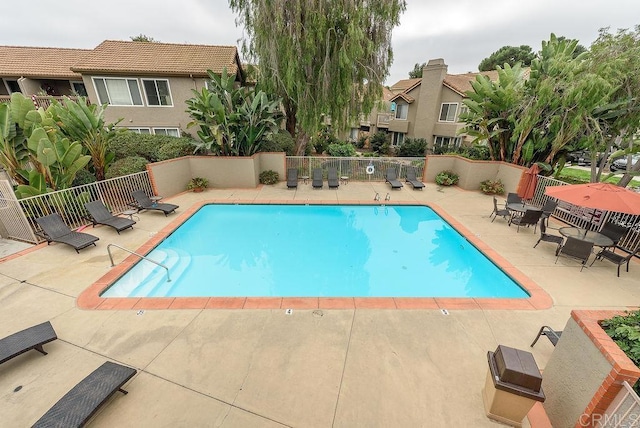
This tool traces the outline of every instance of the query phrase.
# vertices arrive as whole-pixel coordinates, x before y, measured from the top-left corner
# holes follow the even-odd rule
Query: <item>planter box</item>
[[[622,382],[626,381],[632,386],[640,377],[640,371],[599,325],[598,321],[623,313],[620,311],[572,311],[571,316],[564,329],[562,335],[543,372],[543,386],[546,396],[544,407],[553,426],[564,427],[591,427],[595,425],[617,394],[623,387]]]

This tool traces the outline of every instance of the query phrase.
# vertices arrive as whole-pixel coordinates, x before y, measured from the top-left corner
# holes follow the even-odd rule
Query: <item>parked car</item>
[[[627,156],[623,156],[623,157],[618,158],[612,162],[610,166],[610,170],[613,172],[622,171],[626,171],[627,167],[627,162],[628,158]],[[640,159],[640,154],[633,154],[632,157],[632,166],[634,166]]]
[[[578,151],[568,152],[565,159],[573,165],[578,165],[591,166],[591,155],[590,151],[586,150],[576,150]],[[601,163],[600,162],[604,156],[604,153],[599,153],[597,156],[597,163]]]

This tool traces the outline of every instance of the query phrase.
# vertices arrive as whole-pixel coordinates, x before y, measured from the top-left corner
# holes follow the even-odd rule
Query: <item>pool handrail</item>
[[[147,257],[128,249],[116,244],[111,243],[107,245],[107,249],[111,264],[111,268],[115,266],[112,255],[111,251],[111,247],[114,246],[124,251],[143,259],[153,263],[165,269],[167,273],[167,281],[171,283],[171,280],[168,267]]]

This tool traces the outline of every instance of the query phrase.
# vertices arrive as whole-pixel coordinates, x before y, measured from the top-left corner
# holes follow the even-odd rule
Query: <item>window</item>
[[[408,104],[397,104],[396,110],[396,114],[395,118],[398,119],[402,120],[406,120],[408,115]]]
[[[9,92],[9,93],[20,92],[21,92],[21,90],[17,80],[5,80],[7,88]]]
[[[461,137],[455,137],[435,136],[434,141],[434,151],[441,153],[444,151],[456,149],[460,147],[462,139]]]
[[[118,106],[127,106],[134,105],[139,106],[143,105],[138,83],[136,79],[108,78],[93,78],[100,103]]]
[[[140,134],[151,134],[151,129],[149,128],[127,128],[131,131]]]
[[[358,140],[359,130],[359,128],[352,128],[350,129],[349,140],[354,142]]]
[[[441,109],[439,121],[451,122],[455,122],[456,118],[457,109],[458,103],[443,103]]]
[[[172,106],[172,100],[170,92],[168,80],[150,80],[142,79],[143,84],[146,95],[148,106]]]
[[[179,129],[177,128],[153,128],[153,133],[156,135],[165,135],[174,137],[178,137],[180,136]]]
[[[74,93],[78,95],[78,96],[87,97],[87,93],[86,88],[83,82],[71,82],[71,86]]]
[[[402,145],[404,141],[405,135],[404,133],[393,132],[392,137],[391,145],[394,146],[398,146]]]

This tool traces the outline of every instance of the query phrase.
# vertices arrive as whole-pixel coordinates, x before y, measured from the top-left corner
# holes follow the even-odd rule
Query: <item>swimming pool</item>
[[[138,263],[102,293],[100,297],[203,297],[207,296],[350,297],[475,297],[528,298],[528,294],[516,283],[431,209],[425,206],[307,205],[233,205],[215,204],[202,207],[146,256],[169,267],[172,281],[166,281],[165,270],[145,261]]]

